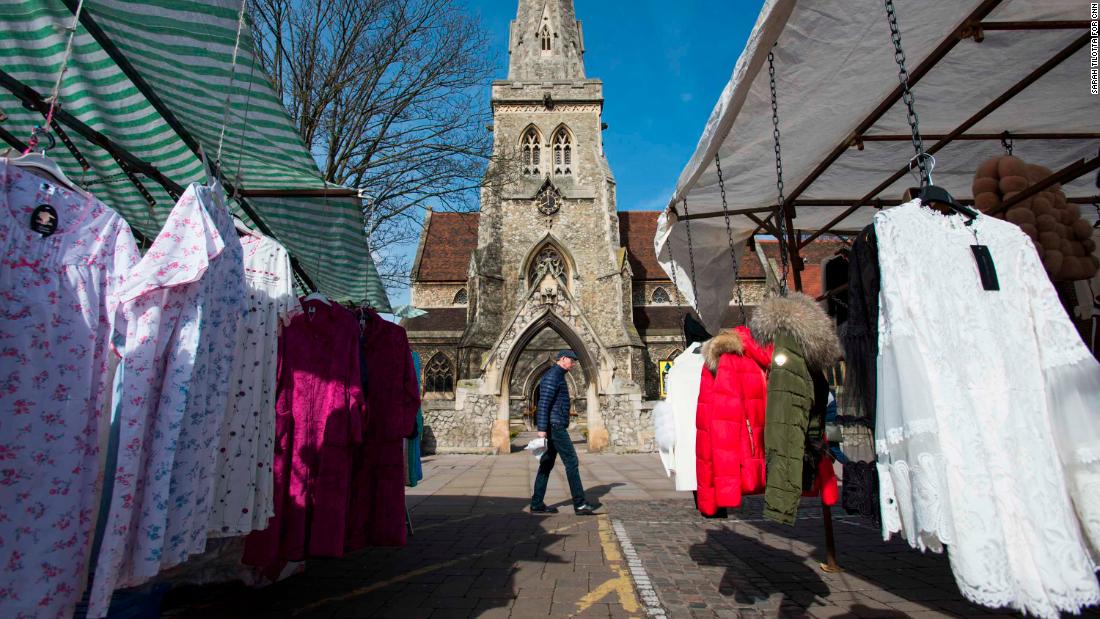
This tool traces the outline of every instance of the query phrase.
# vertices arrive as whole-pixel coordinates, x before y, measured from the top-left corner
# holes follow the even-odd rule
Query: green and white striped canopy
[[[216,158],[221,143],[221,168],[228,179],[239,188],[250,190],[329,190],[257,59],[251,29],[244,25],[236,65],[233,61],[240,7],[239,0],[85,0],[83,8],[190,136],[200,144],[211,160]],[[72,56],[59,94],[62,108],[181,185],[205,179],[202,162],[84,26],[78,26]],[[249,198],[259,218],[278,238],[322,292],[337,301],[366,301],[381,311],[390,311],[388,298],[369,251],[359,198]],[[61,66],[73,13],[62,0],[0,0],[0,69],[48,98]],[[152,209],[108,153],[67,128],[70,137],[92,167],[87,174],[60,142],[49,153],[74,181],[86,180],[97,197],[123,214],[132,226],[148,237],[154,237],[174,203],[166,191],[150,178],[138,176],[157,203]],[[25,142],[42,119],[41,112],[28,110],[10,92],[0,89],[0,110],[8,117],[0,126]],[[256,224],[235,204],[235,213],[250,224]]]

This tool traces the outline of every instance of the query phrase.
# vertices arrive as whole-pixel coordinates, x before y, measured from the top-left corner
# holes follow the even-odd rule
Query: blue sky
[[[584,29],[586,50],[585,60],[587,76],[604,80],[605,103],[604,120],[610,125],[604,136],[607,155],[617,181],[618,209],[623,210],[658,209],[665,207],[679,175],[694,150],[710,112],[728,80],[764,1],[760,0],[683,0],[679,3],[651,0],[575,0],[575,9]],[[473,11],[480,14],[499,54],[499,67],[495,78],[507,77],[508,27],[516,12],[518,0],[466,0]]]
[[[575,0],[575,9],[584,29],[586,75],[603,80],[605,97],[604,120],[610,126],[604,134],[606,152],[617,183],[618,209],[623,210],[656,210],[665,208],[681,171],[692,154],[711,111],[730,76],[761,9],[764,0],[684,0],[677,6],[654,0]],[[499,65],[493,79],[507,78],[509,25],[516,13],[518,0],[465,0],[471,11],[479,15],[492,38]],[[409,303],[409,290],[391,290],[391,300],[395,305]],[[489,96],[489,83],[484,92]]]

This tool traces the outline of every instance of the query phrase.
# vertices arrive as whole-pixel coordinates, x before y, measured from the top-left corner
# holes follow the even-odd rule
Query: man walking
[[[587,503],[579,473],[579,460],[568,432],[571,406],[569,390],[564,375],[573,368],[578,358],[572,350],[565,350],[557,353],[556,364],[549,369],[540,382],[536,424],[539,437],[547,439],[547,448],[540,460],[531,503],[531,511],[536,514],[557,513],[558,509],[545,505],[544,499],[549,477],[559,453],[565,466],[575,513],[579,515],[592,515],[596,508]]]

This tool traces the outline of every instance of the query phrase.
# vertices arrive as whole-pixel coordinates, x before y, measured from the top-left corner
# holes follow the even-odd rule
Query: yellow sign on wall
[[[658,362],[659,378],[659,395],[661,399],[665,399],[667,395],[667,375],[669,370],[673,364],[673,360],[663,360]]]

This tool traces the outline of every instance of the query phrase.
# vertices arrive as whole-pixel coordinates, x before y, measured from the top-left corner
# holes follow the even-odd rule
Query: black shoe
[[[537,507],[531,507],[531,513],[536,514],[553,514],[558,513],[558,509],[555,507],[544,505]]]
[[[576,515],[583,516],[594,515],[597,508],[591,505],[586,503],[574,509]]]

